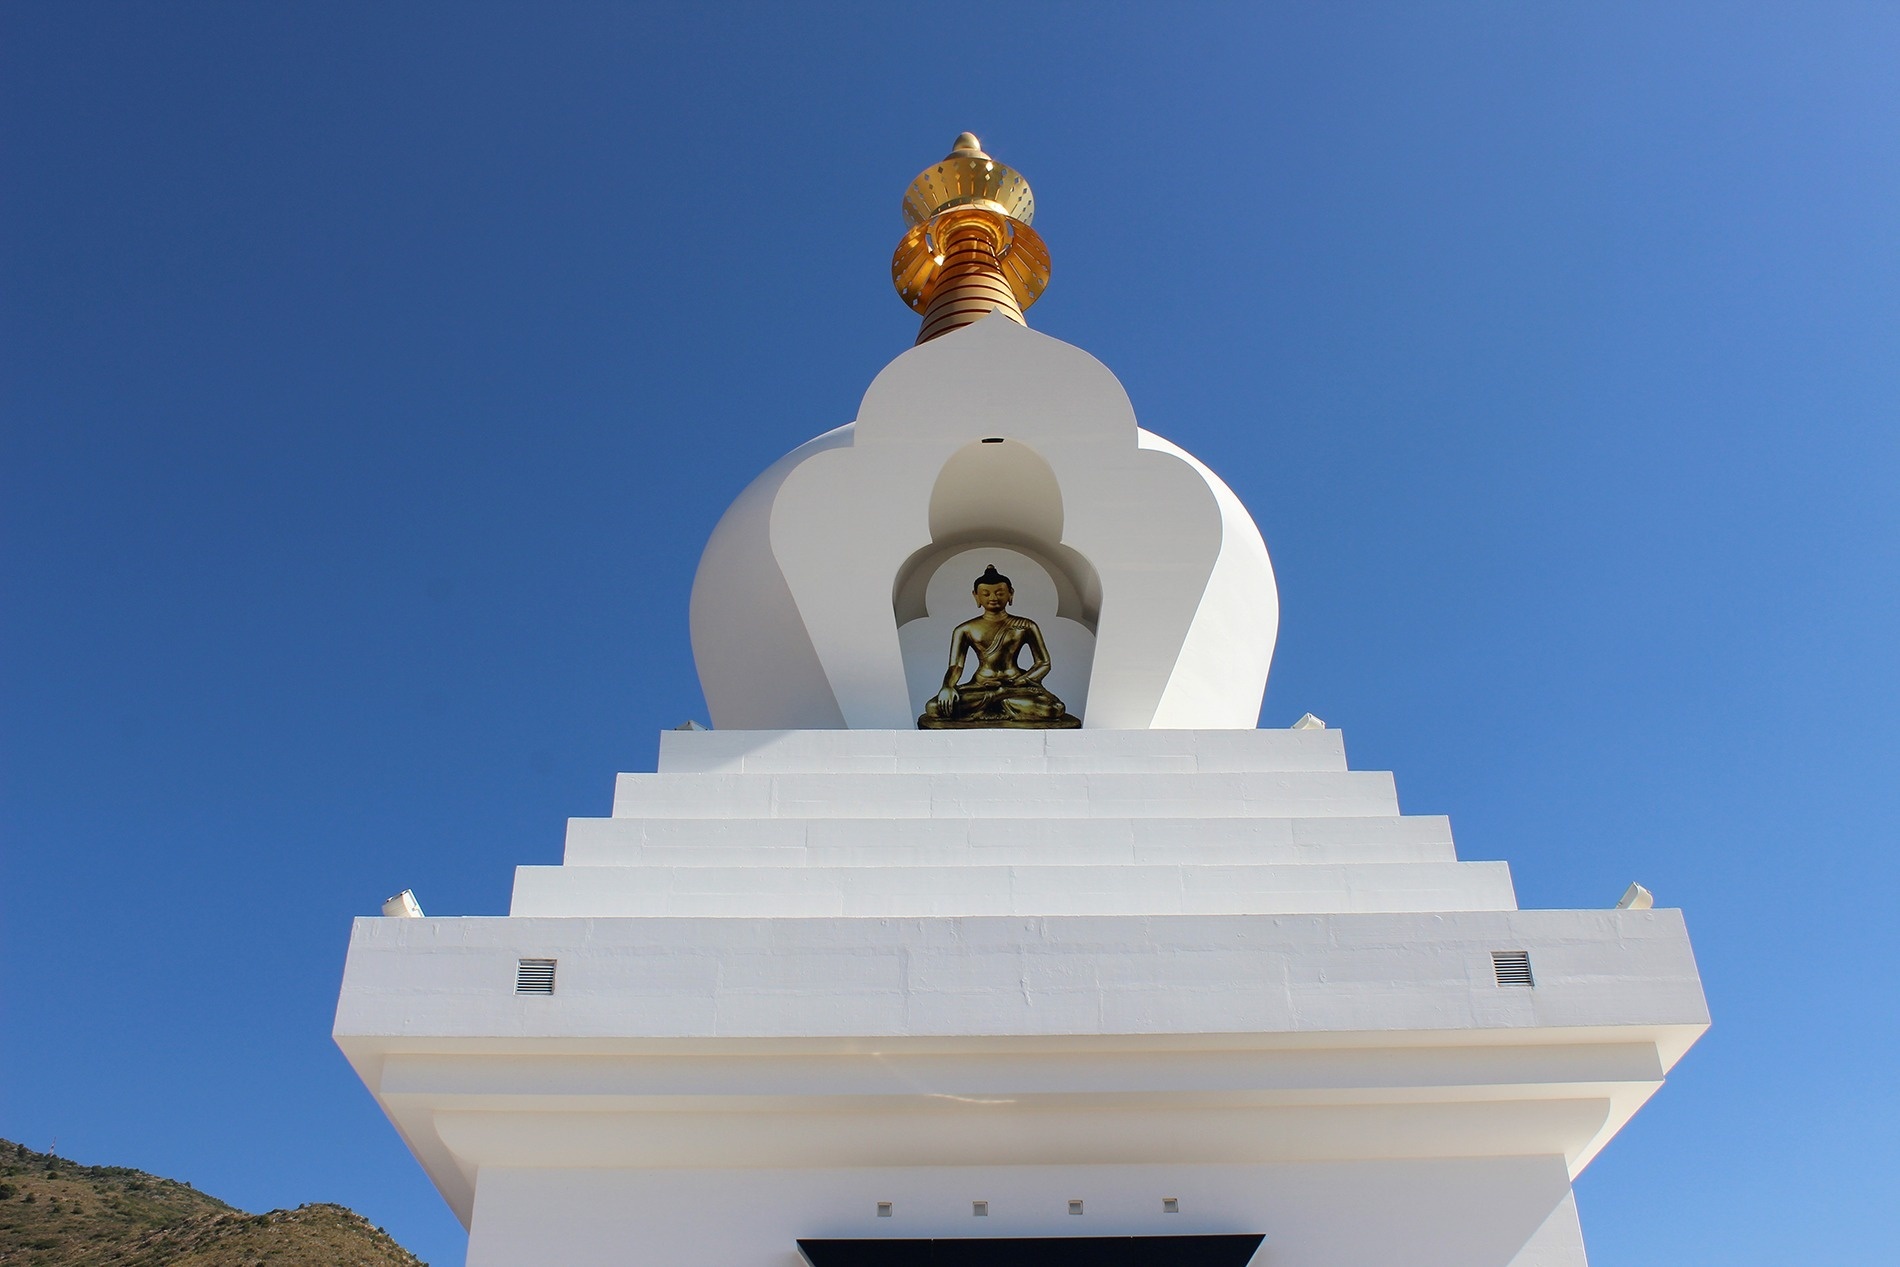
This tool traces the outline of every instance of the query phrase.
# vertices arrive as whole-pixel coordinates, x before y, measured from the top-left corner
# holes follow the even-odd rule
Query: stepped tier
[[[1445,819],[1402,817],[1390,774],[1349,770],[1338,731],[1283,731],[671,732],[664,737],[658,772],[619,776],[611,818],[571,820],[564,866],[519,868],[511,914],[526,917],[741,917],[1242,914],[1515,909],[1506,865],[1457,862]]]

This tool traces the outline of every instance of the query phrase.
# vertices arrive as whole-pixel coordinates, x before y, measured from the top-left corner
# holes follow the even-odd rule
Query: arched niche
[[[1062,544],[1063,504],[1060,485],[1050,464],[1027,443],[995,436],[963,446],[946,461],[933,484],[929,505],[930,543],[912,553],[899,568],[892,587],[892,608],[899,628],[927,615],[926,590],[931,580],[951,557],[976,547],[1007,547],[1033,560],[1054,585],[1057,602],[1055,614],[1095,631],[1101,607],[1101,584],[1096,570],[1082,554]]]

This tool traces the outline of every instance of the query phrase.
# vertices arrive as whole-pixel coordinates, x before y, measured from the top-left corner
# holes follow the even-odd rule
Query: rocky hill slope
[[[0,1265],[7,1267],[285,1267],[427,1267],[378,1228],[344,1207],[319,1203],[252,1216],[181,1183],[124,1167],[86,1166],[0,1140]]]

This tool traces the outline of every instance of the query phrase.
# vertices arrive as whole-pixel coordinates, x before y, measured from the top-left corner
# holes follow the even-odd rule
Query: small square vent
[[[552,995],[555,991],[556,960],[548,958],[525,958],[518,960],[516,990],[517,995]]]
[[[1534,982],[1528,952],[1517,950],[1513,951],[1492,951],[1492,957],[1496,982],[1500,986],[1534,987]]]

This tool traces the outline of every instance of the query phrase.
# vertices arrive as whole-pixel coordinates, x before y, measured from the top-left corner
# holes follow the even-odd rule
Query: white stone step
[[[1504,863],[1394,863],[1354,865],[1234,866],[1127,865],[1123,866],[799,867],[518,867],[511,915],[523,917],[641,917],[906,918],[979,916],[1252,914],[1499,910],[1516,909],[1508,868]]]
[[[738,819],[578,818],[569,820],[564,861],[569,866],[789,866],[1205,864],[1455,862],[1450,822],[1441,815],[1315,818],[961,819]]]
[[[1312,817],[1398,815],[1396,791],[1389,771],[1341,772],[1056,774],[1048,773],[673,774],[619,774],[616,783],[613,817],[899,818]]]
[[[1342,771],[1347,768],[1342,733],[1335,730],[1085,730],[1063,731],[1003,730],[945,731],[847,730],[767,731],[668,731],[661,735],[659,770],[664,773],[995,773],[1242,772]]]

